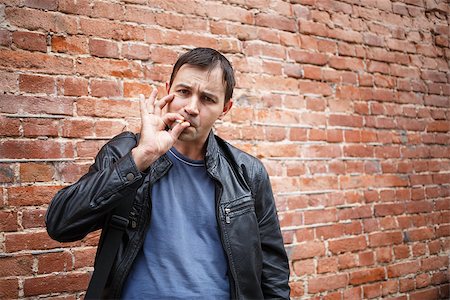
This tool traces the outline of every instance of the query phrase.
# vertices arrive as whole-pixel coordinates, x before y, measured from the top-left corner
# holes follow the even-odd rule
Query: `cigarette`
[[[177,124],[180,124],[184,122],[184,120],[182,120],[176,119],[173,123],[171,127],[172,130]]]

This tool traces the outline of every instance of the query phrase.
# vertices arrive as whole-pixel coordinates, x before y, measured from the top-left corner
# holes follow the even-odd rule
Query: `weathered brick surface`
[[[445,0],[357,0],[255,0],[249,1],[43,0],[0,1],[0,250],[0,298],[52,297],[78,300],[87,285],[99,235],[95,232],[80,242],[61,244],[51,240],[45,232],[45,211],[52,196],[58,189],[75,181],[86,171],[94,156],[108,139],[124,130],[139,130],[138,94],[149,95],[153,85],[162,91],[178,55],[190,47],[207,46],[221,50],[233,62],[237,79],[233,110],[216,127],[217,133],[238,147],[262,159],[270,174],[291,269],[292,299],[445,299],[449,297],[448,275],[450,243],[450,80],[449,5]]]

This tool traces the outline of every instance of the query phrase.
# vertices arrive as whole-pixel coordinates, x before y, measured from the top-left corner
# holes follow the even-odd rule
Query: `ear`
[[[167,93],[168,94],[169,94],[170,88],[169,82],[166,82],[165,85]]]
[[[223,117],[229,112],[233,105],[233,101],[231,98],[224,106],[223,111],[220,116],[219,119]]]

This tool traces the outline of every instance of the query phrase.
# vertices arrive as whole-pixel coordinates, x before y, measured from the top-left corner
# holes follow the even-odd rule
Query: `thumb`
[[[182,131],[190,126],[190,123],[186,121],[180,124],[175,125],[170,132],[171,135],[174,140],[177,140],[179,136],[182,132]]]

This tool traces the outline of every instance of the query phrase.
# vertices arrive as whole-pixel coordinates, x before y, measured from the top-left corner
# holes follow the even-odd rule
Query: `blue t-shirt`
[[[173,147],[167,154],[173,164],[168,173],[155,184],[152,189],[152,208],[150,225],[143,246],[136,259],[124,286],[122,295],[122,299],[230,299],[227,262],[222,246],[216,217],[215,198],[215,186],[213,181],[208,175],[203,161],[195,161],[183,156]]]

